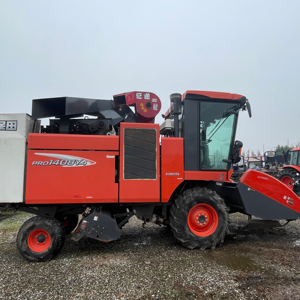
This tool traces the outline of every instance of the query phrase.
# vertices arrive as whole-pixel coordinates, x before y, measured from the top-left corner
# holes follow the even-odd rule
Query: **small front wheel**
[[[57,255],[63,247],[64,239],[64,233],[60,223],[56,219],[48,217],[42,217],[36,216],[26,221],[21,227],[18,233],[17,238],[17,247],[20,253],[26,260],[34,262],[47,261],[51,259]]]
[[[224,242],[225,235],[228,230],[228,219],[226,206],[223,199],[215,192],[206,188],[198,188],[200,187],[187,190],[181,195],[177,197],[170,210],[170,225],[176,239],[182,243],[186,247],[190,249],[199,248],[203,249],[210,248],[215,248],[215,246]]]

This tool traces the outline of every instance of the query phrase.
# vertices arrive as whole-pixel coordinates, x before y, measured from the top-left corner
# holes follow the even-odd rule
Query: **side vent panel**
[[[151,179],[153,180],[157,179],[157,144],[156,129],[138,128],[124,128],[124,180],[133,179]]]

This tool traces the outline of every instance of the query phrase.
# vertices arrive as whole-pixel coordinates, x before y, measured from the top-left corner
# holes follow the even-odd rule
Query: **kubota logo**
[[[52,159],[41,161],[33,161],[31,165],[34,166],[51,166],[72,167],[79,167],[88,166],[96,164],[96,162],[85,158],[73,156],[71,155],[55,154],[51,153],[33,153],[36,155],[44,156],[54,158],[56,160]]]

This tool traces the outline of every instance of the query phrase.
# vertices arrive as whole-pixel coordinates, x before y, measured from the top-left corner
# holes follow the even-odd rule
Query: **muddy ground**
[[[231,233],[227,236],[224,245],[213,250],[189,250],[182,247],[173,237],[170,231],[165,227],[149,224],[143,229],[141,221],[134,218],[123,228],[120,240],[107,244],[88,239],[75,243],[68,237],[61,253],[56,259],[45,263],[29,263],[23,260],[16,248],[15,241],[18,228],[30,216],[24,213],[13,214],[9,212],[1,212],[0,217],[0,299],[167,299],[300,299],[300,221],[294,221],[284,227],[264,230],[250,229],[239,232],[239,226],[245,224],[247,219],[239,214],[230,215]]]

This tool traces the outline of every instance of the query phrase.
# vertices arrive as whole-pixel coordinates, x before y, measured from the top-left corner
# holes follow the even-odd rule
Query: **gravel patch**
[[[121,238],[116,242],[104,243],[89,239],[81,240],[75,244],[68,235],[62,253],[54,260],[44,263],[29,263],[23,260],[16,248],[15,241],[18,229],[25,220],[31,216],[24,213],[0,213],[0,220],[0,299],[148,299],[300,299],[300,254],[300,221],[295,221],[282,228],[238,231],[239,226],[246,222],[246,217],[239,214],[231,215],[231,233],[227,236],[223,245],[213,250],[188,250],[179,245],[168,228],[150,224],[142,228],[142,222],[134,217],[123,227]]]

